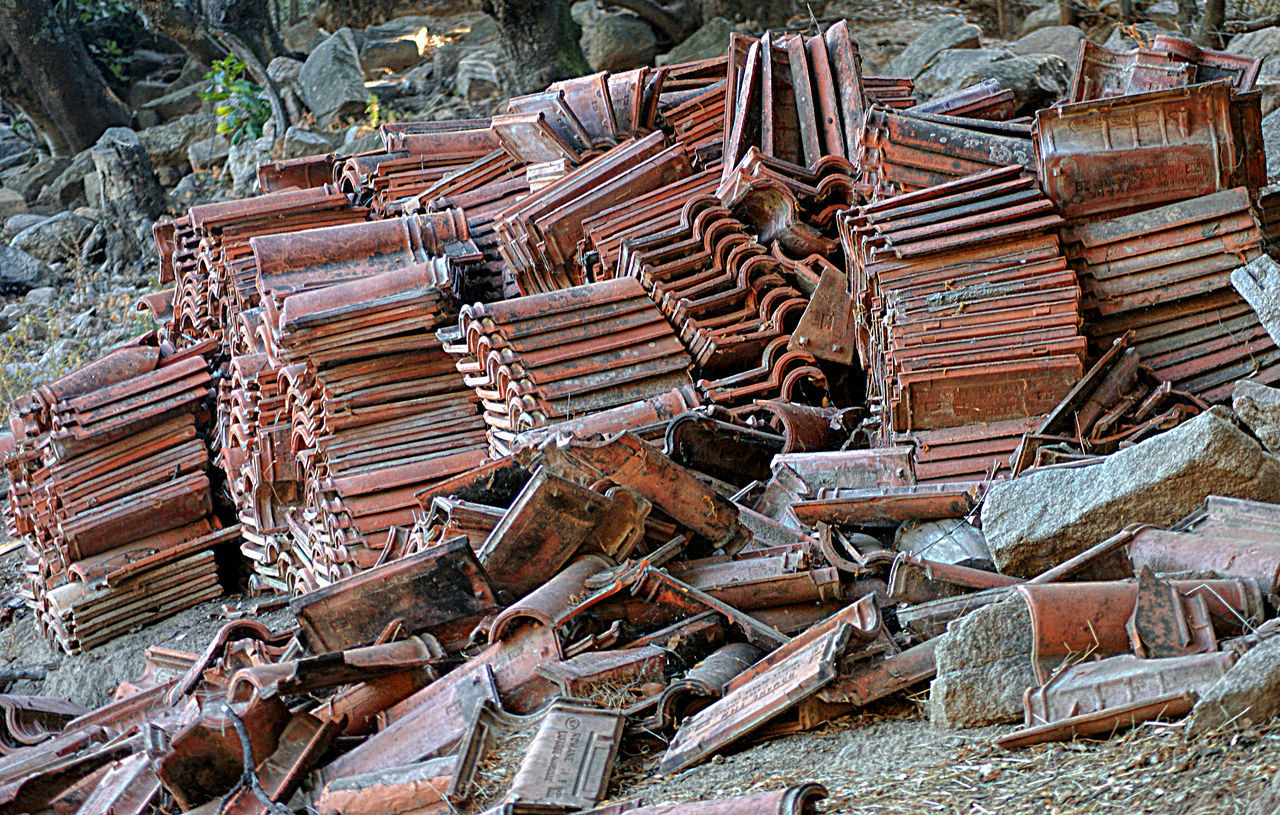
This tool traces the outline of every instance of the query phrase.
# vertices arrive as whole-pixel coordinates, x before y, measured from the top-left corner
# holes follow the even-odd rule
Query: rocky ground
[[[1273,811],[1280,792],[1268,787],[1280,766],[1280,726],[1241,721],[1189,738],[1182,723],[1147,725],[1121,737],[1003,752],[989,742],[1008,727],[955,729],[934,728],[922,700],[898,698],[810,733],[743,748],[671,778],[652,775],[661,747],[622,758],[611,795],[655,800],[697,800],[816,780],[829,786],[828,812],[1264,813]],[[327,152],[352,153],[381,148],[375,126],[381,122],[486,115],[501,108],[502,59],[493,22],[482,14],[464,11],[448,16],[403,16],[365,29],[328,32],[308,20],[286,31],[286,47],[300,58],[278,57],[267,69],[301,124],[232,146],[215,132],[215,113],[199,96],[203,72],[174,55],[155,54],[151,70],[135,82],[138,131],[172,214],[199,203],[254,193],[258,161]],[[151,316],[135,307],[138,296],[157,289],[153,256],[123,257],[113,250],[92,155],[50,158],[10,123],[0,127],[0,404],[153,326]],[[1172,22],[1172,2],[1154,4],[1141,30],[1117,28],[1097,12],[1085,15],[1081,28],[1056,25],[1057,4],[1025,8],[1004,38],[996,36],[994,5],[835,0],[795,16],[795,20],[849,18],[870,73],[913,76],[921,99],[996,76],[1014,90],[1018,105],[1029,110],[1064,91],[1081,37],[1117,46]],[[12,683],[7,692],[61,695],[93,707],[109,699],[118,683],[138,676],[150,644],[198,652],[217,629],[252,603],[241,596],[204,604],[76,658],[59,653],[39,634],[15,592],[21,576],[20,552],[11,548],[0,559],[0,669],[32,668],[45,679]],[[664,55],[657,52],[659,38],[634,16],[601,10],[590,2],[574,4],[574,18],[583,28],[583,49],[596,69],[618,70],[652,61],[663,64],[719,54],[729,29],[752,30],[752,24],[716,20]],[[1280,105],[1280,27],[1237,37],[1230,49],[1267,58],[1263,66],[1264,116]],[[1272,176],[1280,174],[1280,112],[1264,120]],[[275,630],[292,625],[288,610],[274,610],[260,617]]]

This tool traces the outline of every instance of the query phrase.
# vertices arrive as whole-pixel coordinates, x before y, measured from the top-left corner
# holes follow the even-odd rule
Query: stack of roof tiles
[[[1019,420],[1049,412],[1083,374],[1086,342],[1080,331],[1080,288],[1061,251],[1057,228],[1062,224],[1051,203],[1017,165],[857,207],[843,225],[859,316],[857,338],[868,372],[868,400],[879,419],[881,439],[888,444],[914,431],[933,431]],[[975,434],[986,441],[1001,435],[990,427]],[[1012,452],[1017,440],[1000,446],[1001,453]],[[937,456],[936,441],[920,447]],[[1025,428],[1003,435],[1011,441]]]
[[[9,531],[27,535],[28,601],[35,607],[41,627],[70,653],[88,648],[141,624],[160,619],[221,592],[212,547],[235,533],[224,529],[214,515],[208,453],[201,431],[208,419],[211,380],[208,362],[198,349],[165,355],[156,346],[139,343],[121,348],[41,388],[17,404],[11,419],[16,447],[6,460],[13,486]]]
[[[516,432],[629,404],[691,384],[689,358],[671,326],[634,279],[618,279],[494,303],[462,307],[456,332],[442,332],[449,342],[445,349],[460,356],[457,365],[483,406],[492,450],[498,456],[506,453]]]

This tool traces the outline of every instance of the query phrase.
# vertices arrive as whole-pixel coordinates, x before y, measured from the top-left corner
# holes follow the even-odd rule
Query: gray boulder
[[[1280,109],[1264,117],[1262,123],[1262,131],[1268,178],[1280,177]]]
[[[66,168],[42,188],[35,203],[38,207],[56,211],[72,208],[79,202],[84,202],[84,177],[95,169],[90,148],[77,154]]]
[[[27,206],[24,198],[18,191],[5,187],[0,187],[0,221],[6,221],[12,217],[27,212]]]
[[[154,113],[158,121],[163,122],[185,115],[193,114],[199,111],[204,103],[200,95],[206,84],[202,82],[185,86],[170,92],[142,106],[142,110]]]
[[[375,78],[387,73],[399,73],[417,64],[422,59],[417,44],[412,39],[390,39],[386,40],[370,39],[362,47],[359,54],[360,62],[366,78]]]
[[[1270,256],[1263,254],[1246,264],[1233,270],[1230,278],[1233,286],[1240,295],[1251,307],[1274,342],[1280,342],[1280,266]]]
[[[1076,26],[1065,26],[1055,25],[1037,29],[1025,35],[1011,45],[1011,50],[1018,55],[1051,54],[1061,57],[1070,66],[1074,66],[1078,58],[1081,42],[1086,38],[1084,32]]]
[[[1273,452],[1280,451],[1280,389],[1272,388],[1254,380],[1243,379],[1236,382],[1232,394],[1232,410],[1247,427],[1256,435],[1263,445]]]
[[[355,36],[351,29],[343,28],[328,38],[309,55],[299,74],[299,82],[302,98],[323,128],[341,118],[362,114],[366,105],[364,77]]]
[[[62,156],[50,156],[43,158],[8,182],[7,186],[17,191],[28,202],[34,201],[45,185],[57,178],[72,162],[69,158]]]
[[[1061,19],[1059,7],[1054,2],[1039,7],[1028,13],[1024,19],[1020,31],[1020,36],[1025,36],[1039,29],[1059,25]]]
[[[1026,604],[1020,597],[1016,597],[980,608],[951,623],[939,640],[935,654],[937,673],[930,686],[928,709],[931,723],[936,727],[948,728],[974,727],[1021,720],[1023,716],[1023,695],[1026,689],[1037,684],[1031,662],[1031,623]]]
[[[476,49],[463,57],[458,63],[454,81],[455,92],[467,100],[474,101],[490,98],[501,90],[501,57],[497,52],[487,49]]]
[[[1158,35],[1172,35],[1177,36],[1177,32],[1150,22],[1142,22],[1132,26],[1116,27],[1104,43],[1104,47],[1114,51],[1125,51],[1139,47],[1140,43],[1131,36],[1129,32],[1136,30],[1144,43],[1149,43]]]
[[[256,140],[245,139],[230,148],[225,171],[232,179],[232,194],[237,197],[243,197],[258,192],[257,169],[260,162],[271,160],[271,153],[274,143],[269,137],[263,137]]]
[[[938,55],[945,50],[979,48],[982,31],[978,26],[969,23],[959,16],[947,15],[940,18],[908,45],[905,50],[890,62],[887,73],[893,76],[917,77],[931,62]]]
[[[11,235],[15,235],[31,226],[41,223],[53,216],[33,213],[23,213],[8,217],[5,221],[4,226],[5,232]]]
[[[330,141],[320,134],[291,125],[286,132],[284,138],[284,158],[294,158],[331,152],[333,147]]]
[[[486,15],[481,17],[472,23],[467,33],[457,40],[440,46],[434,49],[432,56],[435,76],[441,78],[454,77],[462,58],[483,49],[494,54],[500,53],[499,30],[495,21]]]
[[[222,135],[216,135],[210,138],[200,140],[190,145],[188,149],[188,158],[191,168],[196,171],[205,171],[224,164],[229,156],[230,144],[227,138]]]
[[[70,212],[62,212],[38,224],[29,227],[18,233],[10,242],[10,246],[46,263],[55,263],[76,255],[81,244],[93,229],[93,223]]]
[[[583,27],[583,32],[579,42],[589,65],[596,71],[620,72],[644,65],[651,64],[656,53],[656,37],[648,24],[636,17],[628,14],[607,14],[600,17],[592,25]]]
[[[1198,507],[1209,494],[1265,501],[1280,502],[1280,463],[1233,423],[1226,408],[1216,407],[1173,429],[1111,455],[1097,465],[1073,469],[1035,471],[994,486],[985,497],[981,512],[982,528],[998,569],[1005,574],[1027,578],[1058,564],[1111,536],[1130,523],[1147,523],[1165,528]]]
[[[143,130],[139,134],[140,141],[147,152],[155,171],[159,174],[162,167],[174,168],[180,177],[188,171],[190,167],[188,151],[192,144],[216,134],[217,120],[213,113],[201,112],[180,116],[169,122]]]
[[[1007,52],[988,49],[945,50],[938,54],[928,68],[915,78],[916,95],[930,98],[954,92],[988,79],[995,79],[1003,87],[1013,91],[1015,115],[1026,115],[1051,104],[1069,89],[1070,69],[1062,58],[1051,54],[1016,56]]]
[[[304,63],[299,60],[283,56],[273,58],[267,67],[268,76],[280,87],[295,87],[298,82]]]
[[[1189,735],[1211,731],[1232,722],[1241,727],[1247,727],[1248,723],[1262,723],[1280,715],[1280,636],[1271,636],[1247,652],[1216,682],[1202,692],[1191,713],[1187,730]]]
[[[10,246],[0,244],[0,295],[11,296],[24,294],[36,288],[50,286],[56,282],[56,276],[46,264],[26,253]]]
[[[1229,42],[1226,51],[1245,56],[1262,58],[1264,62],[1273,57],[1280,57],[1280,26],[1273,26],[1254,31],[1235,35]]]
[[[327,33],[320,29],[312,17],[309,16],[282,31],[283,44],[288,51],[308,54],[328,37]]]
[[[722,17],[712,17],[691,35],[666,54],[656,57],[657,66],[665,66],[717,57],[724,54],[733,29],[731,24]]]

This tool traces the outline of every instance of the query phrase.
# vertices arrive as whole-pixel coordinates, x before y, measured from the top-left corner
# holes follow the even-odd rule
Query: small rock
[[[165,95],[167,91],[166,83],[145,79],[141,79],[131,83],[126,94],[126,101],[132,108],[138,108]]]
[[[321,30],[312,17],[308,16],[281,32],[284,46],[288,51],[308,54],[326,38],[327,34]]]
[[[1051,54],[1061,57],[1069,66],[1077,64],[1081,41],[1086,39],[1084,32],[1076,26],[1060,26],[1056,25],[1040,28],[1027,34],[1012,44],[1011,49],[1017,55]]]
[[[84,193],[83,181],[86,175],[95,169],[90,148],[77,154],[60,174],[42,188],[36,202],[40,208],[55,210],[72,208],[78,200],[82,200]]]
[[[299,74],[299,85],[303,99],[322,127],[327,126],[341,118],[363,113],[366,103],[364,80],[355,36],[351,29],[343,28],[327,39],[309,55]]]
[[[16,190],[5,187],[0,187],[0,220],[6,221],[13,216],[27,212],[27,205],[22,195]]]
[[[1129,523],[1148,523],[1165,528],[1198,507],[1209,494],[1273,502],[1280,501],[1280,463],[1234,424],[1225,408],[1216,407],[1173,429],[1115,453],[1098,464],[1085,468],[1034,471],[993,486],[983,501],[981,525],[998,569],[1005,574],[1027,578],[1058,564],[1112,535]]]
[[[1117,26],[1104,43],[1104,47],[1114,51],[1124,51],[1139,47],[1148,47],[1157,35],[1172,35],[1177,36],[1177,32],[1169,30],[1151,22],[1143,22],[1132,26]],[[1136,31],[1141,41],[1134,39],[1131,33]]]
[[[290,126],[286,132],[284,138],[284,144],[285,158],[294,158],[331,152],[333,147],[329,140],[317,133],[295,126]]]
[[[1250,428],[1266,448],[1274,452],[1280,451],[1280,389],[1272,388],[1254,380],[1243,379],[1236,382],[1232,394],[1232,409],[1244,424]]]
[[[924,32],[909,44],[906,49],[889,63],[888,75],[914,78],[922,72],[938,54],[946,50],[976,48],[980,46],[981,29],[958,16],[948,15],[941,17]]]
[[[188,147],[188,159],[193,171],[206,171],[226,163],[230,149],[230,143],[224,135],[216,135],[212,137],[195,142]]]
[[[620,72],[651,63],[656,53],[656,37],[647,23],[629,14],[607,14],[599,18],[592,26],[583,28],[580,44],[588,63],[594,71]]]
[[[55,288],[47,286],[31,289],[23,298],[23,302],[31,306],[44,307],[50,306],[56,298],[57,293]]]
[[[1020,36],[1025,36],[1039,29],[1059,25],[1061,20],[1060,8],[1055,4],[1048,4],[1035,9],[1024,18],[1020,32]]]
[[[1267,174],[1269,178],[1280,177],[1280,109],[1264,117],[1262,123],[1262,131],[1267,168]]]
[[[280,56],[273,58],[267,68],[268,76],[278,85],[284,87],[292,87],[296,85],[304,64],[302,61],[288,57]]]
[[[360,52],[360,63],[367,78],[372,79],[380,76],[387,72],[398,73],[417,64],[422,59],[416,43],[412,39],[371,40],[366,41]]]
[[[45,186],[58,177],[71,163],[71,159],[61,156],[49,156],[41,159],[6,185],[20,193],[26,201],[33,201]]]
[[[154,113],[159,122],[165,122],[184,115],[194,114],[199,111],[204,103],[200,95],[206,84],[202,82],[185,86],[170,92],[142,106],[140,111],[148,111]]]
[[[723,55],[733,29],[731,24],[722,17],[713,17],[705,22],[700,28],[666,54],[656,57],[656,65],[661,66],[678,64],[716,57]]]
[[[201,112],[177,117],[171,121],[139,132],[139,137],[158,175],[161,167],[172,167],[180,171],[173,181],[177,181],[190,167],[188,149],[195,142],[216,135],[217,118],[211,113]]]
[[[4,227],[5,231],[11,235],[15,235],[24,230],[30,227],[48,220],[51,216],[32,213],[24,213],[11,216],[5,221]]]
[[[77,216],[89,221],[96,222],[101,221],[103,217],[102,211],[98,208],[90,206],[81,206],[72,211]]]
[[[935,655],[938,675],[931,683],[928,707],[931,725],[943,728],[973,727],[1020,720],[1023,716],[1023,695],[1026,689],[1037,684],[1031,662],[1032,643],[1030,614],[1024,601],[1016,597],[980,608],[951,623],[939,640]]]
[[[1280,636],[1272,636],[1247,652],[1217,682],[1202,691],[1192,711],[1187,728],[1188,735],[1211,731],[1232,721],[1246,718],[1254,722],[1268,721],[1280,714]]]
[[[257,169],[260,162],[270,160],[274,142],[269,138],[264,137],[256,140],[246,139],[230,148],[225,171],[232,178],[232,193],[239,198],[252,194],[258,190],[257,177]]]
[[[84,182],[85,194],[86,200],[89,206],[100,208],[102,205],[102,176],[95,170],[85,176]]]
[[[76,255],[82,242],[92,230],[94,224],[70,212],[62,212],[40,223],[27,228],[17,234],[10,242],[10,246],[47,263],[53,263]]]
[[[501,87],[500,69],[501,59],[496,52],[482,49],[471,52],[463,57],[459,63],[455,77],[455,90],[457,94],[470,101],[475,101],[490,98],[499,92]]]
[[[34,289],[51,285],[56,282],[56,275],[46,264],[26,253],[10,246],[0,244],[0,295],[12,296],[26,293]]]

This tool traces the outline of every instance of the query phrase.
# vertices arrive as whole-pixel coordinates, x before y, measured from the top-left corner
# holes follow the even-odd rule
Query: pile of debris
[[[908,79],[863,77],[856,43],[842,22],[811,35],[732,36],[725,58],[564,81],[491,119],[384,127],[384,151],[264,164],[261,198],[201,206],[155,230],[167,292],[145,300],[164,327],[33,393],[13,408],[11,529],[27,539],[30,604],[65,649],[82,650],[217,591],[216,565],[249,565],[251,590],[290,594],[299,627],[276,634],[254,622],[230,622],[200,655],[152,647],[145,674],[97,712],[31,697],[0,734],[0,802],[18,811],[382,813],[671,812],[633,802],[602,807],[621,744],[660,755],[658,772],[676,774],[736,742],[803,731],[931,680],[931,716],[959,726],[1026,717],[1002,746],[1098,733],[1191,711],[1197,727],[1229,718],[1259,661],[1274,660],[1280,522],[1280,463],[1219,404],[1234,393],[1262,439],[1275,439],[1278,328],[1261,148],[1257,62],[1169,40],[1119,55],[1085,44],[1069,99],[1029,120],[1011,120],[1011,93],[993,83],[914,107]],[[812,784],[715,805],[732,812],[811,812],[823,789]]]

